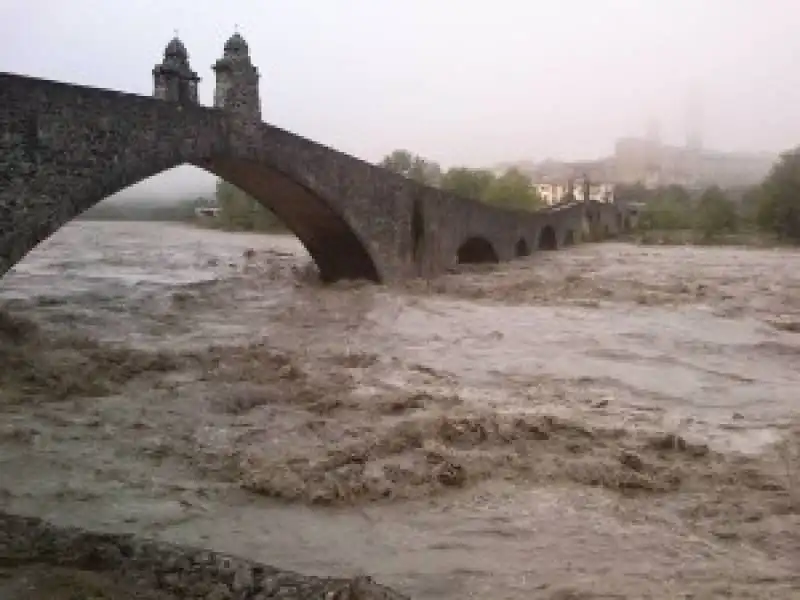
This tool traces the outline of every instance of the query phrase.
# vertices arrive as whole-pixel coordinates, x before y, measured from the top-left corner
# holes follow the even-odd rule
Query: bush
[[[739,217],[736,206],[732,202],[719,187],[714,186],[705,190],[697,202],[694,213],[694,227],[707,241],[722,233],[733,233],[737,231],[739,222]]]
[[[764,181],[759,191],[759,199],[757,203],[756,222],[761,229],[775,234],[781,239],[800,243],[800,147],[782,154],[778,162]]]

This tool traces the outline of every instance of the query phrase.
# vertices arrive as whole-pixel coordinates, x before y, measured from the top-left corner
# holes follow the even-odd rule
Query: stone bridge
[[[74,218],[108,196],[147,178],[183,164],[198,166],[239,187],[275,213],[297,235],[315,261],[325,282],[356,277],[385,282],[407,278],[435,276],[461,262],[496,262],[618,233],[624,222],[622,211],[614,204],[578,203],[532,213],[498,209],[418,183],[261,121],[258,70],[252,64],[246,42],[236,33],[225,45],[223,57],[214,66],[216,81],[214,108],[197,104],[198,75],[190,69],[187,50],[177,38],[167,45],[162,63],[153,68],[154,94],[148,97],[0,72],[0,277],[36,246]]]

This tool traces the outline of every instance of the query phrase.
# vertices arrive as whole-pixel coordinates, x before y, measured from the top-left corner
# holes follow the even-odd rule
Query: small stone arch
[[[518,258],[530,256],[531,253],[530,248],[526,240],[522,237],[515,243],[515,256]]]
[[[591,214],[585,214],[581,220],[581,230],[582,238],[586,239],[591,236],[592,228]]]
[[[551,251],[557,250],[558,246],[557,238],[555,230],[551,225],[545,225],[540,232],[538,240],[538,250]]]
[[[458,249],[457,254],[457,259],[459,264],[492,263],[498,263],[499,259],[497,254],[491,243],[483,237],[473,236],[464,241]]]

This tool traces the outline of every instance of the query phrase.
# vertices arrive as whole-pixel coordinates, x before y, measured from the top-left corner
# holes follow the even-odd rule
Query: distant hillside
[[[209,195],[209,197],[185,198],[172,200],[156,199],[130,199],[114,202],[104,201],[83,213],[79,218],[83,220],[104,221],[191,221],[195,216],[195,209],[199,207],[217,206],[215,199]]]
[[[133,201],[140,203],[160,202],[164,201],[171,202],[187,198],[206,197],[214,194],[217,178],[212,174],[197,168],[188,166],[181,166],[161,173],[153,177],[144,180],[121,191],[107,199],[103,202],[115,204]]]
[[[215,192],[215,182],[208,185],[200,185],[192,186],[166,191],[157,188],[152,190],[145,188],[140,189],[141,184],[125,190],[105,199],[101,204],[126,204],[130,203],[139,204],[172,204],[183,201],[188,198],[209,197],[213,196]]]

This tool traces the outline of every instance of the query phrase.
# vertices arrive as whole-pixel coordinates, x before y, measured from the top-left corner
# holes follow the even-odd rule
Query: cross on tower
[[[174,30],[174,37],[177,38],[179,37],[179,32],[177,28],[175,29]]]

